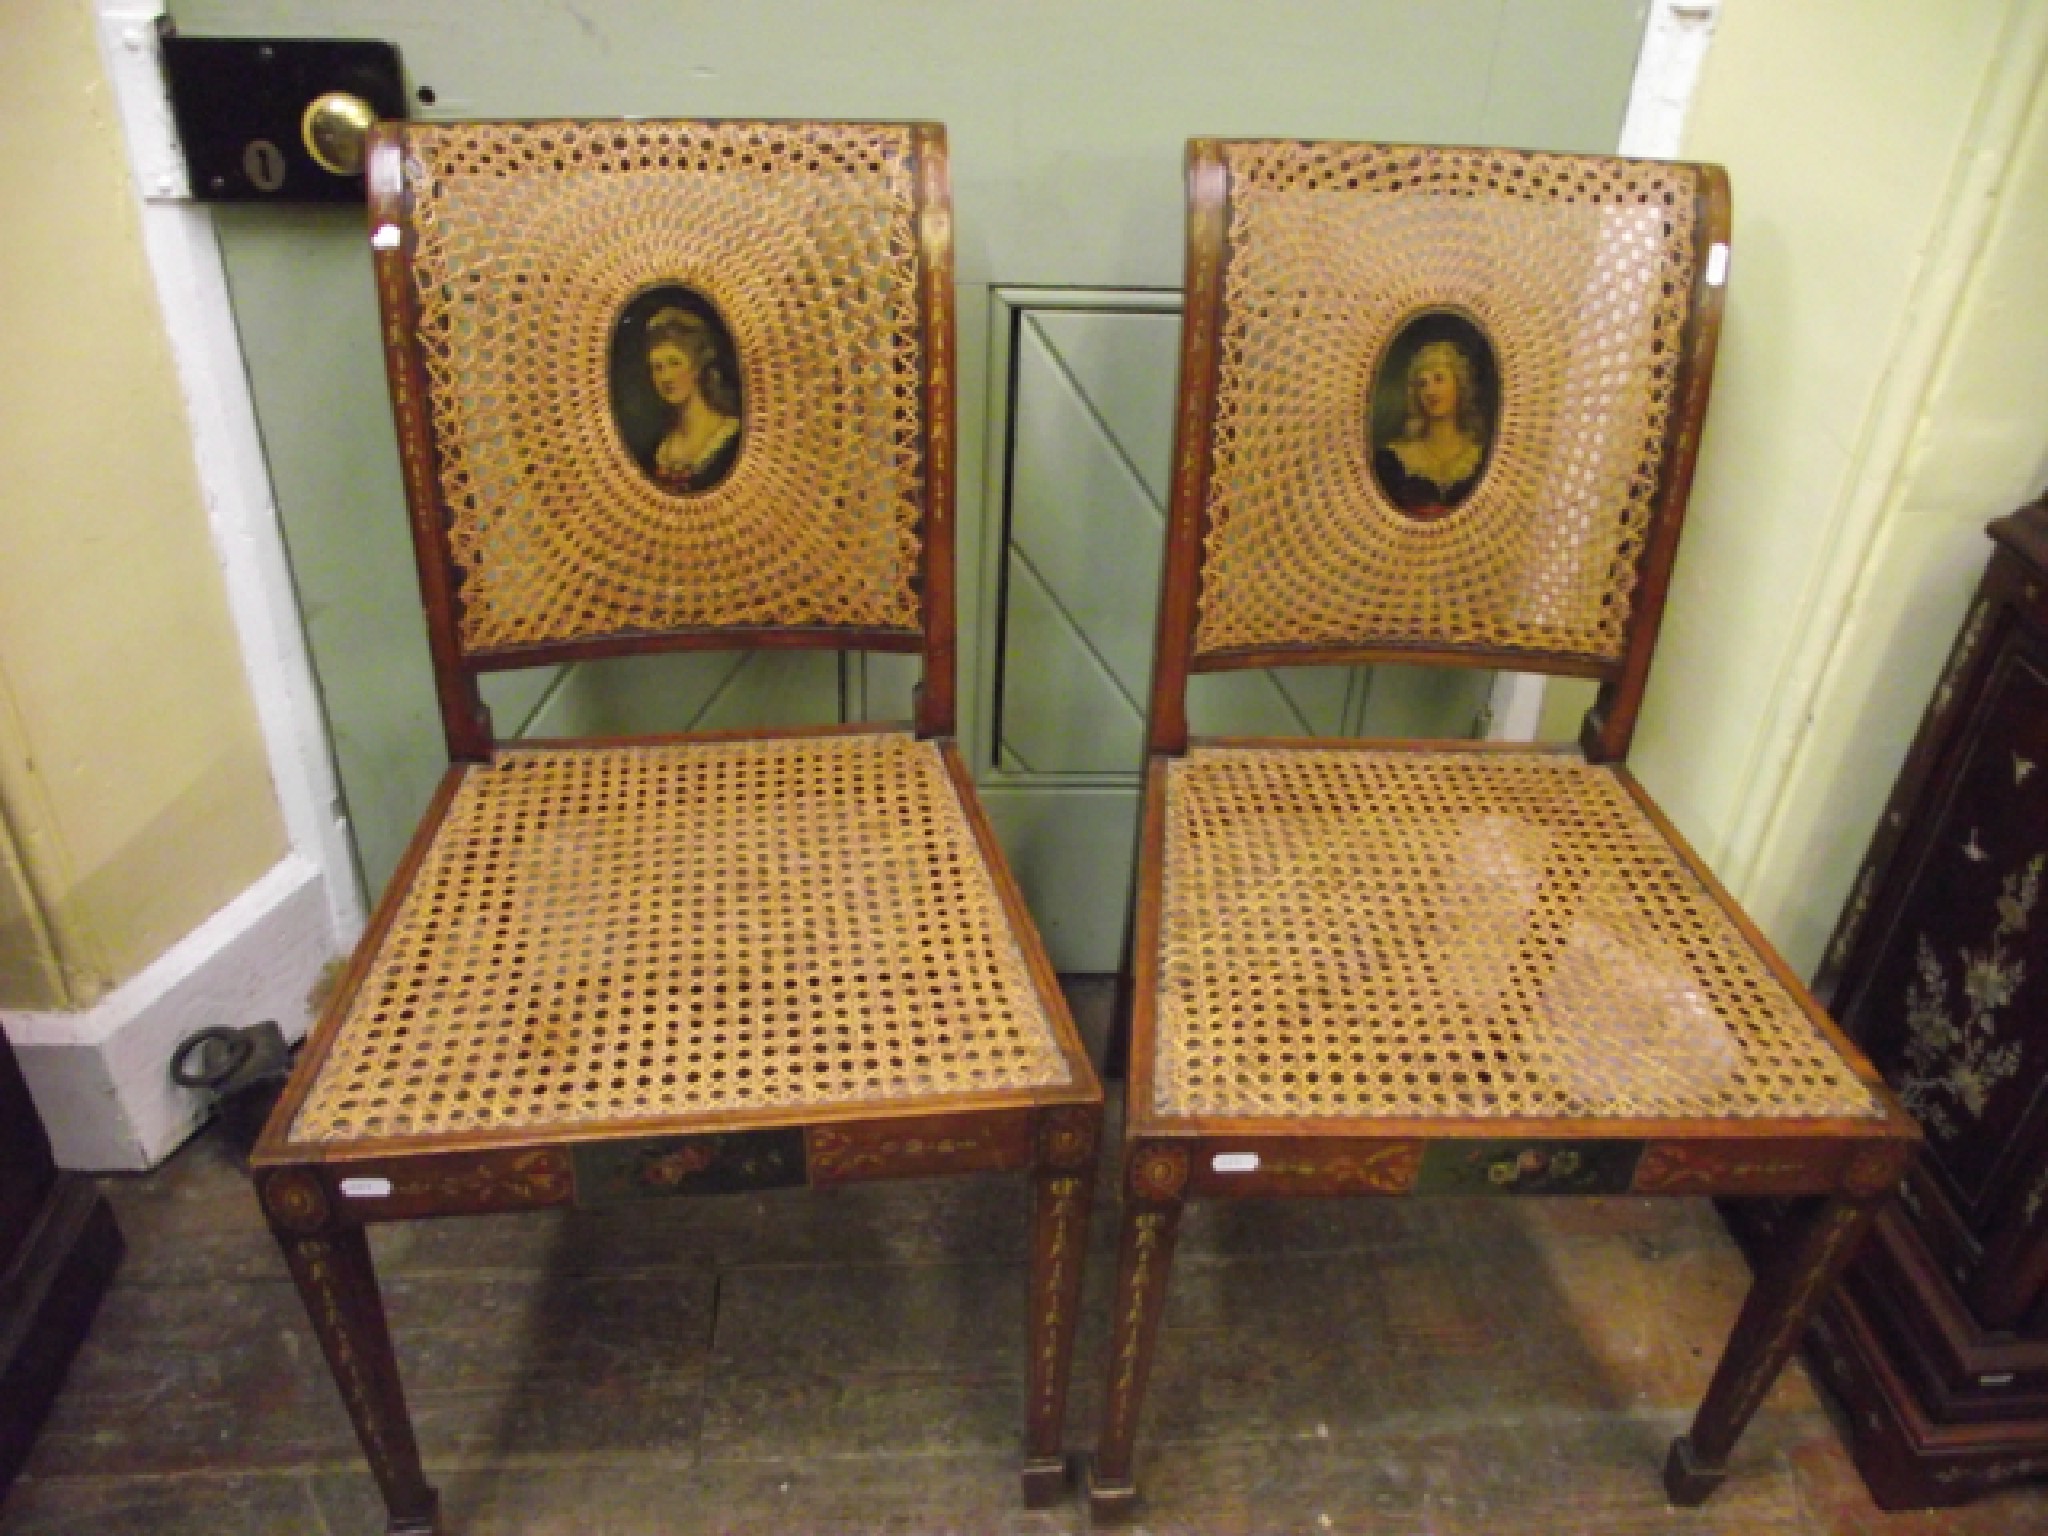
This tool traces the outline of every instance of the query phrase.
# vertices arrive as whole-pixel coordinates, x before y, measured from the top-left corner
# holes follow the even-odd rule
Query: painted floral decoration
[[[1981,950],[1963,949],[1958,956],[1962,1015],[1956,1014],[1949,973],[1924,933],[1920,936],[1917,954],[1918,976],[1907,995],[1906,1075],[1898,1086],[1903,1101],[1933,1135],[1952,1140],[1962,1129],[1958,1116],[1980,1119],[1995,1089],[2020,1069],[2022,1047],[2019,1041],[1999,1039],[1999,1013],[2013,1002],[2026,975],[2024,961],[2008,946],[2026,930],[2037,901],[2045,855],[2036,855],[2024,868],[2005,877],[1996,908],[1998,920],[1989,942]]]

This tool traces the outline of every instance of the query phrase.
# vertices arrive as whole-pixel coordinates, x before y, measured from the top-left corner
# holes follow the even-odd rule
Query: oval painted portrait
[[[1454,310],[1427,310],[1412,317],[1394,334],[1376,368],[1367,422],[1368,445],[1375,479],[1390,502],[1408,515],[1426,521],[1440,518],[1464,503],[1482,480],[1492,452],[1499,404],[1499,378],[1494,349],[1472,317]]]
[[[686,285],[672,282],[637,293],[623,308],[614,326],[610,354],[611,404],[619,434],[638,465],[658,487],[680,495],[708,490],[725,481],[742,449],[741,375],[730,330],[709,297]]]

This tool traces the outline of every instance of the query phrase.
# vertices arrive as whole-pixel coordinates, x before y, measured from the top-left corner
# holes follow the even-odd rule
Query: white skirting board
[[[202,1028],[276,1020],[292,1040],[304,1035],[310,1015],[308,999],[336,950],[328,893],[322,873],[310,860],[292,854],[142,972],[89,1009],[69,1013],[5,1011],[0,1016],[62,1168],[81,1171],[142,1171],[165,1159],[194,1129],[205,1111],[201,1094],[172,1084],[168,1065],[178,1043]]]

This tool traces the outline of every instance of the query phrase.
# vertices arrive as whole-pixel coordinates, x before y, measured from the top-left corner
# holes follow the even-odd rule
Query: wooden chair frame
[[[374,130],[368,161],[370,227],[400,234],[373,242],[390,383],[450,766],[258,1145],[252,1164],[264,1210],[289,1264],[389,1512],[390,1533],[438,1532],[438,1498],[424,1476],[364,1231],[372,1223],[587,1205],[604,1196],[585,1161],[590,1150],[651,1146],[699,1153],[708,1174],[676,1185],[676,1194],[1012,1171],[1027,1172],[1032,1193],[1023,1494],[1033,1507],[1052,1503],[1066,1487],[1063,1418],[1102,1117],[1102,1092],[955,743],[954,316],[949,181],[943,128],[915,124],[926,500],[922,509],[921,628],[901,631],[822,628],[691,629],[465,654],[458,632],[455,568],[429,410],[411,259],[417,239],[403,164],[408,128],[386,123]],[[914,735],[935,741],[1069,1071],[1066,1086],[858,1104],[333,1143],[292,1140],[292,1126],[466,773],[516,746],[497,743],[477,685],[482,671],[680,649],[755,647],[895,651],[922,657]],[[634,743],[763,740],[887,729],[868,725],[632,739]],[[608,741],[552,742],[549,747],[619,745]],[[770,1148],[773,1157],[744,1158],[747,1147]]]
[[[1912,1157],[1920,1133],[1871,1066],[1838,1030],[1623,766],[1639,712],[1694,468],[1720,324],[1730,204],[1725,174],[1700,167],[1696,276],[1651,532],[1644,548],[1624,655],[1611,665],[1505,650],[1362,646],[1285,646],[1196,653],[1221,328],[1230,245],[1230,175],[1220,141],[1195,139],[1188,148],[1188,278],[1172,493],[1151,707],[1131,954],[1123,976],[1130,1040],[1122,1214],[1103,1427],[1089,1482],[1095,1516],[1120,1520],[1137,1504],[1134,1449],[1182,1211],[1188,1199],[1294,1196],[1414,1196],[1440,1151],[1476,1145],[1549,1154],[1603,1143],[1620,1149],[1624,1178],[1590,1193],[1766,1198],[1793,1202],[1782,1246],[1754,1284],[1688,1435],[1673,1442],[1663,1478],[1672,1502],[1696,1506],[1724,1479],[1729,1452],[1802,1337],[1807,1320],[1855,1251]],[[1403,662],[1597,677],[1601,687],[1579,743],[1587,762],[1605,764],[1884,1108],[1878,1119],[1437,1119],[1226,1118],[1157,1114],[1148,1097],[1157,1059],[1167,768],[1190,749],[1185,695],[1191,674],[1244,667]],[[1228,739],[1191,744],[1230,747],[1525,752],[1556,749],[1496,743]],[[1513,1186],[1473,1191],[1512,1196]]]

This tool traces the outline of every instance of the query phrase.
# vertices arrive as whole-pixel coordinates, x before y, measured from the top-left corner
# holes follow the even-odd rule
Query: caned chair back
[[[1727,181],[1714,167],[1495,150],[1266,141],[1193,143],[1188,281],[1170,554],[1154,706],[1154,750],[1185,744],[1184,687],[1188,672],[1309,661],[1413,660],[1596,677],[1605,683],[1603,755],[1622,755],[1653,642],[1705,404],[1726,262]]]
[[[736,122],[536,122],[381,125],[369,160],[371,219],[395,407],[451,752],[474,757],[490,746],[474,696],[477,671],[641,650],[764,644],[924,652],[927,668],[918,724],[929,733],[952,729],[952,344],[950,218],[943,129],[933,125]]]

